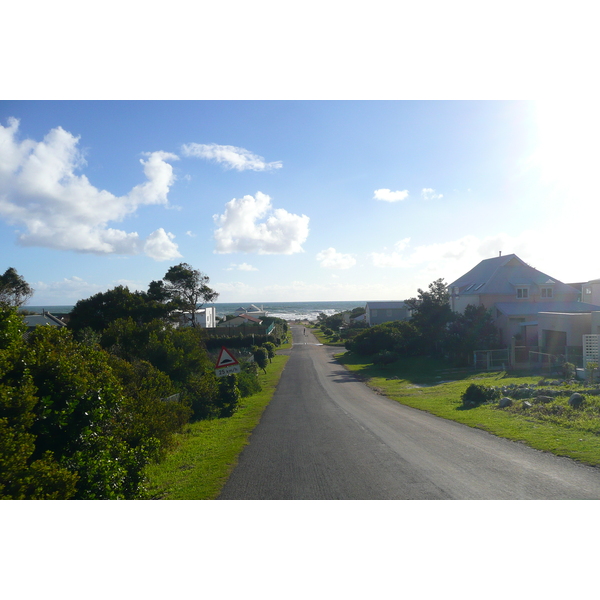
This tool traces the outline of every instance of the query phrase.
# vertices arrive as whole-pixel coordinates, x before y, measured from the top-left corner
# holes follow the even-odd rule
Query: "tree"
[[[406,300],[405,303],[412,311],[411,321],[419,331],[421,342],[421,351],[425,354],[437,354],[441,353],[447,330],[447,325],[453,320],[454,316],[449,303],[449,293],[443,279],[441,278],[431,283],[427,291],[418,288],[418,297]]]
[[[392,321],[368,328],[361,332],[351,340],[346,341],[346,348],[350,351],[367,356],[375,355],[382,352],[392,352],[399,355],[409,356],[414,355],[417,349],[419,340],[419,333],[414,324],[408,321]]]
[[[265,374],[266,372],[266,368],[268,364],[268,352],[266,348],[262,346],[256,347],[252,348],[254,360],[258,366],[258,367],[262,369]]]
[[[0,276],[0,305],[18,307],[26,303],[33,295],[34,291],[20,274],[12,267],[6,270],[4,274]]]
[[[493,322],[492,313],[483,306],[468,305],[465,309],[464,314],[455,314],[453,321],[449,324],[445,344],[447,354],[459,364],[468,364],[470,358],[475,350],[484,350],[500,348],[500,338],[499,333]]]
[[[0,351],[0,418],[3,442],[0,446],[0,489],[3,497],[26,498],[123,499],[138,497],[143,476],[143,469],[150,459],[153,440],[147,438],[132,445],[120,435],[119,424],[136,417],[125,410],[126,395],[108,363],[108,354],[98,349],[77,343],[66,328],[38,327],[24,339],[15,340]],[[18,460],[6,460],[8,452]]]
[[[207,285],[210,281],[209,277],[198,270],[194,269],[187,263],[182,263],[172,267],[168,270],[163,279],[164,283],[164,289],[170,298],[176,301],[182,309],[191,313],[192,327],[196,327],[196,309],[207,302],[213,302],[218,298],[219,294]],[[158,291],[156,287],[154,292]]]
[[[148,323],[155,319],[166,319],[171,309],[170,307],[142,292],[132,292],[125,286],[118,286],[105,292],[98,293],[86,299],[79,300],[70,313],[69,328],[77,332],[89,327],[94,331],[101,332],[117,319],[125,318],[132,318],[137,324]]]

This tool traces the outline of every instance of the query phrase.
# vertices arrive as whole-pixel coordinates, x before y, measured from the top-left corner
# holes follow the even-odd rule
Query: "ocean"
[[[271,302],[259,303],[255,302],[241,303],[215,303],[208,306],[215,306],[218,317],[233,314],[238,307],[248,308],[252,304],[266,311],[267,315],[290,321],[295,320],[316,320],[320,313],[331,315],[358,307],[364,307],[367,301],[325,301],[323,302]],[[23,306],[23,309],[41,314],[43,310],[55,314],[69,313],[72,309],[73,305]]]

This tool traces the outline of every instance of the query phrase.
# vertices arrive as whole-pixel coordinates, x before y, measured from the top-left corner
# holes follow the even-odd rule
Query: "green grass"
[[[177,435],[175,449],[159,464],[147,466],[146,471],[149,497],[156,499],[215,499],[219,494],[229,475],[236,464],[239,455],[248,441],[252,431],[258,423],[265,408],[269,404],[289,356],[277,355],[268,367],[266,375],[260,374],[261,392],[241,400],[239,409],[232,417],[198,422],[189,425],[184,433]]]
[[[538,384],[540,376],[515,376],[502,372],[475,373],[471,371],[447,369],[443,363],[424,359],[407,359],[385,366],[376,366],[366,362],[367,358],[344,354],[336,358],[376,391],[400,403],[516,441],[524,443],[537,449],[572,458],[591,465],[600,466],[600,396],[586,396],[586,406],[579,410],[568,407],[568,396],[578,388],[570,385],[564,388],[565,394],[556,398],[550,404],[534,404],[530,409],[520,400],[515,400],[512,407],[501,410],[496,402],[467,409],[463,406],[461,396],[470,384],[476,383],[494,387],[515,384]]]
[[[321,344],[332,346],[338,346],[344,349],[345,345],[345,340],[340,340],[336,334],[331,335],[327,335],[322,332],[320,328],[316,327],[311,329],[311,333],[312,332]]]

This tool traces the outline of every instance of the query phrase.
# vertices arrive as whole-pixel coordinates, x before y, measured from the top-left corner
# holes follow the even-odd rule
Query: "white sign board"
[[[223,377],[232,374],[241,372],[241,367],[233,355],[224,347],[222,347],[215,368],[215,373],[217,377]]]

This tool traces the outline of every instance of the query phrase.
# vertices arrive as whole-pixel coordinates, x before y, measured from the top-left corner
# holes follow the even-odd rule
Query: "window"
[[[551,288],[541,288],[541,297],[544,298],[552,298],[553,296],[553,289]]]
[[[372,309],[371,311],[371,315],[372,317],[376,317],[377,315],[377,309]]]
[[[591,294],[592,292],[592,291],[591,287],[586,287],[585,289],[585,293],[587,294]]]
[[[391,309],[387,309],[386,311],[386,315],[387,317],[391,317],[392,315],[392,311]]]
[[[516,289],[517,293],[517,299],[527,299],[528,297],[528,292],[529,292],[528,288],[520,287]]]

